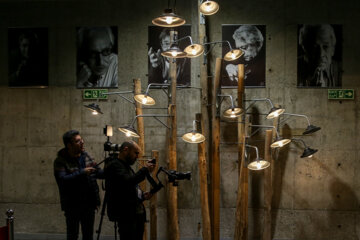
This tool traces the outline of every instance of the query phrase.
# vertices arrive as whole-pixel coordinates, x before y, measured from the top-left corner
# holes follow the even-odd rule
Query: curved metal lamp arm
[[[279,134],[275,126],[265,125],[249,125],[249,127],[257,127],[270,128],[274,128],[278,139],[279,137],[280,139]],[[250,137],[257,133],[258,130],[256,131],[252,134],[251,135]]]
[[[225,44],[226,42],[229,47],[230,51],[233,50],[233,49],[230,44],[229,41],[225,40],[227,41],[221,41],[209,42],[201,44],[203,45],[209,45],[214,44],[221,43],[221,46],[224,42]],[[208,52],[204,53],[204,57],[205,56],[212,50],[211,48]]]
[[[257,159],[259,159],[258,147],[257,149],[257,147],[252,145],[247,145],[247,144],[244,146],[253,148],[257,151],[256,152]]]
[[[187,36],[183,37],[174,41],[173,43],[175,43],[185,39],[188,38],[190,39],[190,45],[194,44],[193,43],[191,36]]]
[[[229,97],[231,100],[231,104],[233,110],[235,108],[233,98],[231,95],[221,95],[219,94],[216,96],[221,97]]]
[[[308,117],[306,115],[298,114],[287,113],[283,113],[283,115],[287,115],[294,116],[302,117],[306,118],[307,121],[309,126],[310,126],[310,122]]]
[[[171,128],[168,126],[163,122],[159,119],[157,118],[160,117],[170,117],[170,115],[164,114],[143,114],[141,115],[136,115],[130,126],[134,127],[135,122],[138,117],[152,117],[162,124],[164,126],[169,129]]]
[[[118,92],[113,92],[101,93],[104,95],[119,95],[120,97],[133,104],[135,104],[135,102],[131,100],[124,96],[123,95],[123,94],[134,93],[133,91],[120,91]]]
[[[302,139],[298,138],[293,138],[290,140],[295,141],[302,142],[305,148],[307,148],[308,147],[304,141]]]
[[[245,99],[244,101],[253,101],[253,103],[252,103],[247,107],[245,111],[246,111],[254,104],[255,104],[256,101],[268,101],[270,104],[272,109],[274,106],[272,102],[269,98],[264,98],[262,99],[248,99],[250,100]]]
[[[170,86],[170,84],[166,84],[156,83],[152,83],[148,84],[145,94],[146,95],[148,95],[148,93],[150,89],[151,86]]]

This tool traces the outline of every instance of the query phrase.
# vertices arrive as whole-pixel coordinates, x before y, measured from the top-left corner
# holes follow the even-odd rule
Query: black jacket
[[[142,200],[138,196],[138,184],[144,180],[147,173],[148,173],[148,169],[144,167],[135,173],[131,168],[125,161],[115,158],[113,158],[107,162],[104,169],[105,179],[105,185],[107,204],[107,213],[110,221],[117,221],[121,222],[134,221],[134,220],[139,209],[144,209],[142,204]]]
[[[70,157],[66,149],[62,149],[58,152],[58,156],[54,162],[54,173],[59,190],[60,195],[61,207],[62,211],[67,211],[87,209],[94,209],[100,205],[99,188],[95,177],[101,177],[102,172],[99,168],[96,174],[88,175],[84,172],[84,167],[93,167],[97,168],[94,160],[84,151],[81,155],[84,159],[84,166],[80,166],[79,159]]]

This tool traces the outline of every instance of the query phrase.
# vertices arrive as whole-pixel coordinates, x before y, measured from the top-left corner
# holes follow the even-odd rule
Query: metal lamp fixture
[[[103,113],[100,108],[98,104],[92,103],[88,105],[84,105],[85,107],[91,111],[92,111],[93,116],[94,115],[103,114]]]
[[[301,156],[301,158],[306,158],[304,157],[312,158],[313,154],[314,154],[318,151],[317,149],[313,149],[306,145],[304,141],[302,139],[296,138],[292,138],[292,140],[302,142],[305,148]]]
[[[321,128],[322,127],[318,127],[314,125],[311,125],[309,119],[306,115],[299,114],[285,113],[284,114],[284,115],[295,116],[302,117],[306,118],[308,125],[304,132],[303,131],[303,135],[305,135],[313,133],[320,130]]]
[[[201,3],[199,8],[200,12],[205,15],[212,15],[219,11],[219,4],[217,2],[209,0],[206,0]]]
[[[198,132],[197,133],[196,126],[196,120],[194,120],[193,123],[193,127],[192,131],[183,135],[182,138],[185,142],[192,143],[200,143],[204,141],[205,141],[205,136],[202,134]]]
[[[259,157],[258,148],[255,146],[250,145],[246,145],[246,147],[250,147],[255,149],[256,151],[256,159],[248,164],[248,169],[253,170],[261,170],[266,168],[270,166],[270,162],[267,161]]]
[[[243,109],[238,107],[235,107],[233,99],[234,98],[230,95],[218,95],[218,97],[229,97],[231,100],[231,107],[223,112],[223,116],[227,118],[236,118],[240,116],[243,112]]]
[[[138,94],[134,95],[134,100],[141,104],[146,105],[155,105],[156,102],[154,98],[150,97],[149,94],[150,86],[170,86],[170,84],[165,84],[152,83],[148,84],[147,88],[144,94]]]
[[[144,114],[142,115],[136,115],[131,124],[129,125],[123,126],[118,128],[118,130],[124,133],[128,137],[140,137],[140,136],[136,130],[134,126],[135,122],[138,117],[152,117],[158,121],[163,125],[168,128],[169,128],[168,126],[159,119],[157,118],[160,117],[169,117],[169,115],[157,114]]]
[[[226,61],[233,61],[241,57],[244,53],[242,50],[238,49],[233,49],[230,44],[229,41],[218,41],[216,42],[210,42],[202,44],[205,45],[220,43],[220,44],[227,43],[229,47],[230,51],[226,53],[223,59]],[[203,55],[207,55],[210,51],[208,51],[208,52]]]
[[[165,9],[163,14],[156,18],[152,20],[152,23],[155,25],[162,27],[177,27],[182,25],[186,23],[185,19],[177,15],[169,8]]]
[[[181,50],[178,46],[177,42],[173,42],[170,47],[167,51],[161,52],[161,55],[165,57],[172,58],[185,58],[187,55],[187,53]]]
[[[253,101],[254,103],[250,104],[251,105],[247,107],[246,110],[247,111],[256,101],[268,101],[270,103],[271,107],[270,111],[269,112],[266,117],[267,119],[271,119],[275,118],[279,116],[285,112],[285,109],[281,108],[275,107],[270,99],[266,98],[262,98],[264,99],[256,99],[244,100],[247,101]]]
[[[272,148],[280,148],[286,145],[292,141],[289,139],[284,139],[280,137],[278,132],[275,126],[261,125],[251,125],[248,127],[255,127],[268,128],[272,128],[274,129],[276,134],[276,138],[275,142],[274,142],[269,146]],[[251,135],[252,137],[256,132]]]

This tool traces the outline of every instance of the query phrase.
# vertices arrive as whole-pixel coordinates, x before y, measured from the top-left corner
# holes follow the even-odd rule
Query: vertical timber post
[[[205,151],[206,145],[206,140],[203,142],[198,144],[198,162],[200,181],[200,190],[201,204],[202,222],[203,226],[202,229],[202,234],[203,240],[211,240],[211,228],[209,208],[208,193],[207,170],[207,163]],[[200,124],[200,125],[201,133],[204,134],[202,113],[198,113],[197,115],[196,113],[196,119]]]
[[[264,229],[263,233],[262,240],[271,240],[271,210],[272,190],[272,170],[274,166],[273,166],[271,154],[271,148],[270,146],[272,142],[273,132],[273,130],[266,130],[265,145],[265,160],[272,164],[268,168],[264,170]]]
[[[157,194],[154,194],[150,200],[150,240],[157,240]],[[155,168],[152,174],[154,179],[155,179],[157,171],[158,171],[159,163],[159,152],[156,150],[152,150],[152,158],[155,159],[156,159],[156,163]]]

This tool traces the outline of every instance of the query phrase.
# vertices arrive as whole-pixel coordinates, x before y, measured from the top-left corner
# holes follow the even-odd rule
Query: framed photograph
[[[9,76],[8,74],[9,82],[9,87],[34,87],[39,88],[48,86],[48,28],[8,28],[8,48]]]
[[[148,31],[148,83],[169,83],[169,61],[170,59],[161,55],[161,51],[167,51],[170,47],[170,29],[156,26],[149,26]],[[177,85],[191,86],[190,70],[191,68],[190,59],[186,58],[176,58],[177,68]],[[177,27],[176,30],[178,32],[177,39],[183,38],[183,37],[191,35],[191,25],[182,25],[184,26]],[[178,47],[183,50],[187,46],[191,43],[187,38],[178,42]]]
[[[297,83],[298,87],[325,88],[342,87],[342,25],[330,24],[317,24],[313,25],[303,24],[298,26],[298,50],[297,73]]]
[[[241,25],[222,25],[222,41],[228,41],[233,49],[241,49],[244,53],[244,55],[238,59],[230,62],[224,61],[222,72],[221,87],[225,88],[238,87],[238,64],[244,64],[244,72],[245,70],[244,83],[245,87],[265,87],[265,83],[266,39],[266,25]],[[222,48],[222,56],[224,57],[226,53],[230,50],[228,44],[223,43]]]
[[[117,27],[110,27],[79,27],[76,29],[77,35],[77,84],[77,88],[118,88],[118,56],[117,33]]]

